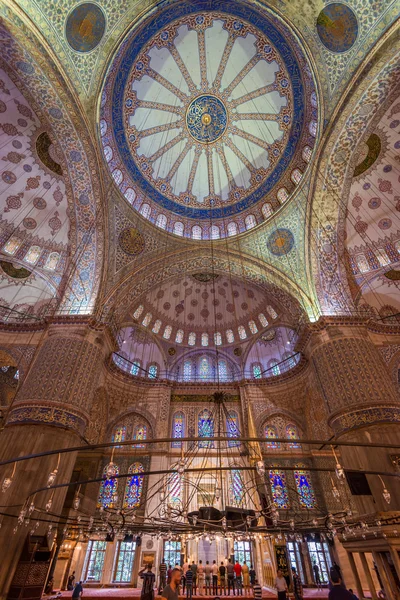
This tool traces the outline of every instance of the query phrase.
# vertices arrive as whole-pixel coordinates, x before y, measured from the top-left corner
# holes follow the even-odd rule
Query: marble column
[[[371,574],[365,553],[361,552],[359,554],[361,562],[368,585],[371,595],[371,596],[373,600],[377,600],[377,595],[374,583]]]
[[[329,418],[329,424],[338,439],[355,442],[399,444],[400,403],[399,397],[382,357],[370,338],[366,324],[359,322],[347,322],[345,318],[340,322],[333,318],[324,320],[310,327],[311,334],[303,348],[313,368],[319,391],[325,403]],[[346,468],[364,471],[393,471],[390,456],[390,449],[361,447],[340,447],[342,465]],[[383,486],[378,476],[368,475],[367,479],[373,496],[353,496],[359,511],[365,513],[388,510],[389,508],[382,496]],[[399,482],[393,477],[383,476],[384,484],[391,494],[392,498],[389,510],[400,510]]]
[[[53,322],[49,325],[35,354],[32,365],[20,387],[7,417],[6,425],[0,436],[0,462],[17,457],[76,446],[84,445],[82,438],[88,423],[93,397],[100,380],[105,357],[112,348],[112,340],[102,326],[98,326],[89,320],[67,318],[60,322]],[[14,533],[17,522],[16,518],[26,500],[35,490],[46,487],[49,474],[57,467],[57,454],[17,463],[10,487],[0,495],[4,512],[14,516],[3,516],[0,532],[0,547],[8,550],[2,554],[2,567],[0,571],[0,600],[5,599],[14,574],[24,542],[38,516],[46,518],[46,512],[41,512],[52,493],[51,489],[40,492],[34,498],[35,511],[31,514],[29,526],[20,525]],[[56,484],[69,482],[76,459],[76,453],[60,454]],[[62,488],[55,491],[50,513],[60,514],[68,488]],[[0,467],[0,480],[11,476],[13,464]],[[34,533],[45,535],[48,526],[41,525]],[[57,526],[57,516],[48,519]]]
[[[352,552],[348,552],[348,557],[349,561],[353,574],[353,576],[355,581],[359,599],[361,600],[364,596],[361,582],[358,571],[356,565],[354,557]]]

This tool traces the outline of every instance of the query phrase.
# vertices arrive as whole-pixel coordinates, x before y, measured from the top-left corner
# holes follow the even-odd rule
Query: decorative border
[[[31,405],[27,406],[18,406],[11,411],[7,420],[7,425],[18,424],[43,424],[75,430],[82,435],[87,427],[87,421],[77,414],[55,406]]]
[[[400,405],[398,406],[381,406],[355,410],[350,413],[341,414],[333,417],[329,421],[329,425],[334,431],[336,435],[344,433],[353,429],[381,423],[400,423]]]

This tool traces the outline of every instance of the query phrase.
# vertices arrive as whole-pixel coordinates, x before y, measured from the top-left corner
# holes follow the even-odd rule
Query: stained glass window
[[[234,341],[234,335],[232,330],[231,329],[227,329],[229,330],[226,330],[226,334],[227,342],[229,343],[233,343]]]
[[[196,225],[192,227],[192,238],[195,239],[202,239],[202,229],[200,226]]]
[[[117,500],[118,483],[118,479],[112,478],[107,479],[107,464],[104,468],[103,473],[104,480],[101,482],[97,506],[107,508],[113,508]],[[117,476],[119,473],[119,468],[117,465],[115,468]]]
[[[138,307],[133,314],[133,318],[135,319],[139,319],[144,309],[143,305],[139,305]]]
[[[182,343],[184,335],[184,331],[182,329],[178,329],[176,333],[175,342],[178,343]]]
[[[311,482],[310,473],[304,470],[294,470],[294,477],[299,498],[300,505],[306,508],[312,509],[315,505],[315,497],[313,489]]]
[[[60,257],[60,254],[56,252],[53,252],[49,254],[49,255],[44,266],[45,269],[50,270],[55,270],[59,261]]]
[[[124,195],[127,200],[132,205],[136,197],[135,191],[131,188],[129,188],[125,191]]]
[[[118,355],[114,353],[113,356],[114,363],[121,369],[129,372],[131,367],[130,363],[125,359],[123,357]]]
[[[280,188],[277,193],[277,197],[281,204],[282,203],[283,203],[288,199],[289,195],[286,189],[287,188]]]
[[[183,490],[182,485],[182,478],[180,474],[176,472],[174,472],[169,475],[168,479],[167,494],[167,501],[169,505],[174,506],[181,504],[182,500],[182,494]]]
[[[241,507],[244,499],[244,491],[241,473],[239,469],[235,469],[230,472],[230,483],[231,483],[229,491],[230,493],[230,499],[231,505],[237,507]]]
[[[269,306],[266,307],[266,309],[268,313],[271,317],[272,319],[276,319],[278,316],[278,315],[273,307],[269,305]]]
[[[248,215],[245,219],[245,224],[246,230],[248,230],[256,226],[256,220],[254,216],[255,215]]]
[[[162,324],[161,320],[157,319],[154,324],[152,330],[152,332],[156,334],[159,333]]]
[[[272,205],[269,203],[264,203],[262,207],[262,213],[265,219],[269,218],[273,213]]]
[[[257,363],[253,365],[253,377],[256,379],[261,379],[262,377],[262,371],[261,364],[259,363]]]
[[[149,366],[148,371],[148,377],[151,379],[156,379],[158,375],[158,366],[157,364],[153,364]]]
[[[159,214],[157,217],[156,221],[156,225],[161,228],[164,229],[166,228],[167,222],[167,217],[163,214]]]
[[[310,134],[314,137],[316,137],[317,129],[317,125],[316,121],[311,121],[309,127]]]
[[[122,173],[119,169],[115,169],[112,173],[112,175],[114,179],[116,184],[118,185],[122,182],[123,178],[123,174]]]
[[[183,375],[184,381],[189,381],[191,380],[192,368],[192,364],[191,360],[185,360],[184,362],[184,366]]]
[[[106,145],[104,148],[104,154],[107,162],[109,162],[111,159],[113,155],[113,152],[110,146]]]
[[[214,341],[215,345],[221,345],[222,343],[222,337],[220,332],[215,332],[214,335]]]
[[[143,464],[136,462],[129,466],[128,473],[133,476],[127,478],[125,490],[125,494],[124,498],[123,507],[131,509],[140,505],[143,489],[143,481],[144,477],[140,474],[144,472]]]
[[[183,236],[184,230],[184,226],[182,222],[175,222],[174,226],[173,231],[176,235]]]
[[[228,381],[228,373],[227,364],[226,360],[222,359],[218,359],[218,376],[220,381],[225,382],[223,381]]]
[[[144,217],[148,219],[150,217],[151,211],[151,207],[148,205],[150,204],[144,203],[140,208],[140,212]]]
[[[252,320],[248,322],[249,328],[252,334],[256,334],[258,331],[258,329],[254,321]]]
[[[238,438],[240,434],[238,424],[238,416],[236,411],[229,411],[226,423],[227,429],[227,437],[232,438]],[[228,447],[236,447],[240,445],[240,442],[234,441],[233,440],[228,442]]]
[[[219,239],[220,237],[220,230],[218,226],[214,225],[212,225],[210,229],[210,238],[213,239]]]
[[[356,262],[360,272],[363,273],[370,271],[370,267],[366,258],[364,254],[360,254],[356,256]]]
[[[237,224],[234,222],[230,222],[227,227],[228,236],[232,236],[237,234],[238,232]]]
[[[12,236],[7,242],[3,248],[5,252],[13,256],[21,244],[21,240],[20,240],[14,236]]]
[[[388,255],[385,249],[381,248],[379,248],[375,250],[375,252],[376,256],[380,264],[380,266],[385,266],[389,264],[390,260]]]
[[[145,440],[147,437],[147,429],[146,425],[142,424],[135,427],[134,432],[133,439],[136,440]],[[145,444],[136,444],[131,447],[138,448],[145,448]]]
[[[183,412],[179,412],[174,415],[172,423],[172,437],[179,440],[184,437],[184,424],[185,426],[184,414]],[[175,441],[170,444],[174,448],[181,448],[183,442],[179,441]]]
[[[31,246],[28,251],[24,258],[25,261],[31,264],[35,264],[37,261],[41,253],[41,248],[38,246]]]
[[[309,146],[305,146],[303,149],[302,154],[303,160],[308,163],[309,162],[311,158],[312,152],[311,148]]]
[[[163,336],[164,339],[169,340],[172,332],[172,326],[168,325],[165,328]]]
[[[303,175],[301,171],[298,169],[294,169],[291,174],[291,180],[297,185],[301,180]]]
[[[299,438],[298,431],[297,427],[293,424],[288,424],[286,427],[286,435],[287,439],[293,440],[297,440]],[[289,445],[290,448],[300,448],[301,446],[298,442],[292,441]]]
[[[214,437],[214,423],[212,415],[208,409],[204,409],[203,411],[199,413],[198,422],[198,437]],[[203,441],[199,443],[199,448],[213,448],[215,444],[211,441]]]
[[[238,327],[238,331],[240,339],[246,339],[247,335],[244,326],[243,327],[242,325]]]
[[[285,352],[282,357],[284,361],[283,366],[285,371],[289,370],[295,367],[296,365],[296,358],[293,354],[293,352]]]
[[[271,374],[274,376],[280,375],[281,371],[280,372],[280,367],[277,360],[276,359],[272,359],[269,363],[270,374]]]
[[[188,336],[188,345],[192,346],[195,345],[196,341],[196,333],[194,332],[190,332]]]
[[[139,372],[141,365],[141,361],[137,359],[133,361],[130,371],[131,375],[137,376],[139,373]]]
[[[272,441],[272,439],[277,438],[277,431],[275,427],[270,425],[266,425],[264,433],[266,438],[269,438],[269,441],[266,442],[266,447],[270,449],[277,449],[280,447],[280,443],[275,441]]]
[[[258,318],[263,328],[268,326],[268,321],[264,314],[262,313],[261,312],[258,316]]]
[[[272,499],[276,507],[281,509],[285,509],[290,507],[290,502],[289,500],[286,482],[286,477],[284,472],[280,470],[269,470],[269,478],[271,487]]]
[[[199,367],[199,378],[202,379],[208,379],[210,375],[210,367],[209,358],[207,357],[202,357],[200,358]]]
[[[112,442],[124,442],[126,438],[126,427],[124,426],[120,426],[122,427],[117,427],[114,431],[112,437]]]
[[[152,315],[149,311],[145,316],[142,322],[142,325],[145,327],[147,327],[150,323],[152,319]]]
[[[202,333],[201,338],[201,344],[202,346],[207,347],[208,345],[208,334],[206,333]]]

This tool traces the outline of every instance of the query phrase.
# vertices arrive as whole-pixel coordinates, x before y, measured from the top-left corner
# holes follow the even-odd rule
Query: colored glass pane
[[[238,424],[238,414],[234,411],[229,411],[226,423],[227,429],[227,436],[230,438],[238,438],[240,434]],[[240,442],[235,441],[231,440],[233,441],[228,441],[228,447],[236,447],[240,445]]]
[[[227,362],[223,359],[219,359],[218,364],[218,377],[220,381],[228,381],[228,375]]]
[[[258,329],[254,321],[252,320],[248,322],[249,328],[252,334],[256,334],[258,331]]]
[[[253,365],[253,377],[256,379],[261,379],[262,377],[262,371],[260,363]]]
[[[227,329],[229,330],[226,330],[226,334],[227,342],[229,343],[233,343],[234,341],[234,335],[232,330],[231,329]]]
[[[274,359],[269,362],[270,375],[271,374],[275,376],[280,375],[280,367],[277,360]]]
[[[207,333],[202,333],[201,338],[201,344],[203,347],[207,347],[208,345],[209,338]]]
[[[219,239],[220,237],[220,230],[218,226],[214,225],[212,225],[210,229],[210,238],[213,239]]]
[[[176,235],[183,236],[184,230],[184,226],[182,222],[175,222],[174,226],[173,231]]]
[[[266,442],[266,447],[270,449],[277,449],[281,446],[279,442],[271,441],[275,438],[277,438],[277,431],[275,427],[270,425],[266,425],[264,433],[266,438],[269,438],[269,441]]]
[[[37,261],[41,253],[41,248],[38,246],[31,246],[28,251],[24,258],[25,261],[31,264],[35,264]]]
[[[313,489],[311,482],[310,473],[304,470],[294,470],[294,477],[299,498],[300,505],[306,508],[312,509],[315,505],[315,497]]]
[[[138,307],[133,314],[133,318],[136,319],[138,319],[141,315],[144,309],[143,305],[139,305]]]
[[[248,215],[245,219],[245,224],[246,230],[248,230],[256,226],[256,220],[254,216],[255,215]]]
[[[123,507],[126,508],[134,508],[140,505],[143,489],[143,481],[144,477],[140,474],[144,472],[143,464],[136,462],[129,467],[128,472],[132,476],[128,478],[126,483],[124,500]]]
[[[199,413],[198,422],[198,437],[214,437],[214,423],[212,415],[208,409],[206,409]],[[211,441],[199,441],[199,448],[213,448],[215,444]]]
[[[184,331],[182,329],[178,329],[180,330],[177,330],[175,340],[176,343],[182,343],[184,335]]]
[[[141,364],[140,360],[136,360],[134,361],[133,362],[130,371],[131,375],[137,376],[139,373],[140,368]]]
[[[173,419],[172,428],[172,437],[179,440],[184,437],[184,414],[181,412],[179,412],[174,415]],[[183,445],[181,441],[175,441],[170,445],[174,448],[179,448]]]
[[[148,371],[148,377],[151,379],[156,379],[158,374],[158,366],[154,364],[152,365],[150,365]]]
[[[227,227],[228,236],[232,236],[237,234],[238,232],[237,224],[234,222],[230,222]]]
[[[317,131],[317,125],[316,121],[311,121],[309,127],[310,134],[314,137],[316,137]]]
[[[268,313],[271,317],[272,319],[276,319],[278,316],[278,315],[273,307],[269,305],[266,309]]]
[[[3,248],[5,252],[11,255],[13,255],[19,247],[21,245],[21,241],[17,238],[13,236],[7,241],[7,242]]]
[[[147,429],[146,425],[142,424],[144,425],[139,425],[135,427],[133,438],[135,440],[145,440],[147,437]],[[132,447],[137,448],[143,448],[146,446],[143,444],[136,444]]]
[[[201,227],[196,225],[192,227],[192,238],[195,239],[202,239],[202,229]]]
[[[309,162],[311,158],[312,152],[311,148],[309,146],[305,146],[303,149],[302,154],[303,160],[308,163]]]
[[[390,260],[388,255],[385,249],[379,248],[374,251],[379,262],[380,266],[385,266],[389,264]]]
[[[191,360],[185,360],[184,363],[183,377],[185,381],[190,381],[191,379],[192,369],[192,365]]]
[[[230,477],[231,483],[229,491],[230,493],[230,499],[231,505],[237,507],[241,507],[244,499],[244,491],[242,479],[240,470],[235,469],[230,472]]]
[[[280,188],[277,193],[277,197],[280,202],[283,203],[288,199],[289,195],[286,189],[287,188]]]
[[[169,475],[168,481],[167,492],[167,501],[169,505],[174,506],[181,504],[182,500],[182,494],[183,490],[182,485],[182,478],[180,474],[176,472],[174,472]]]
[[[56,268],[60,258],[60,254],[56,252],[51,252],[53,253],[50,253],[46,261],[44,268],[48,270],[55,270],[55,268]]]
[[[246,339],[247,335],[244,326],[239,326],[238,329],[239,336],[242,340]]]
[[[269,218],[273,213],[272,205],[269,203],[264,203],[262,207],[262,213],[265,219]]]
[[[167,224],[167,218],[165,215],[161,214],[157,216],[156,223],[157,226],[163,229],[165,229]]]
[[[296,426],[292,424],[288,424],[286,427],[286,435],[287,439],[293,440],[297,440],[299,438],[298,431],[297,427]],[[290,448],[299,448],[301,447],[299,443],[294,441],[292,441],[289,445]]]
[[[127,427],[123,426],[115,429],[112,436],[112,442],[121,442],[125,441],[126,437],[126,428]]]
[[[169,340],[172,332],[172,326],[168,325],[165,328],[164,333],[163,335],[164,339]]]
[[[145,327],[147,327],[150,323],[152,319],[152,314],[148,312],[145,316],[142,322],[142,325]]]
[[[269,470],[269,478],[271,487],[272,499],[276,507],[282,509],[289,508],[290,504],[287,490],[285,472],[278,470]]]
[[[202,357],[200,358],[199,367],[199,378],[202,379],[208,379],[210,375],[210,365],[208,357]]]
[[[149,204],[145,203],[140,208],[140,212],[144,217],[148,219],[150,217],[151,211]]]
[[[107,464],[103,471],[103,476],[104,480],[101,482],[97,506],[105,508],[114,508],[117,499],[118,483],[118,479],[114,478],[107,478]],[[115,470],[117,476],[119,473],[119,469],[116,465]]]
[[[192,346],[195,345],[196,341],[196,333],[192,332],[190,332],[188,338],[188,345]]]
[[[370,269],[370,267],[366,258],[364,254],[361,254],[356,256],[356,261],[359,271],[362,273],[368,272]]]
[[[215,345],[222,345],[222,336],[220,332],[215,332],[214,335],[214,341]]]
[[[291,180],[297,185],[301,180],[303,175],[301,171],[298,169],[294,169],[291,174]]]
[[[261,312],[258,316],[258,318],[263,328],[268,326],[268,321],[264,314],[262,313]]]
[[[152,332],[156,334],[160,332],[159,331],[161,327],[162,323],[161,320],[157,319],[154,324],[152,330]]]

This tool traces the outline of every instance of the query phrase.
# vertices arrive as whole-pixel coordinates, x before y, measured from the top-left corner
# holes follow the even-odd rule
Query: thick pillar
[[[353,442],[399,444],[400,407],[399,396],[380,354],[370,338],[365,323],[338,323],[333,319],[325,320],[312,326],[313,331],[304,349],[314,369],[320,392],[329,414],[329,424],[338,438]],[[345,468],[366,471],[393,471],[388,449],[362,447],[340,447],[341,463]],[[373,497],[366,495],[353,497],[360,512],[367,513],[378,511],[386,511],[390,509],[382,496],[383,486],[377,475],[369,475],[367,478]],[[385,486],[391,494],[390,510],[400,510],[400,495],[399,482],[395,477],[383,477]]]
[[[359,554],[362,565],[371,595],[372,599],[375,600],[377,599],[377,595],[374,583],[371,574],[365,554],[366,553],[360,552]]]
[[[94,393],[98,385],[106,354],[111,350],[110,340],[103,331],[87,321],[83,323],[67,319],[62,323],[55,322],[49,325],[37,350],[31,367],[19,390],[8,415],[6,425],[0,436],[0,461],[22,456],[83,445],[82,437],[87,426]],[[36,490],[46,487],[49,474],[57,467],[58,454],[17,463],[10,487],[1,496],[1,502],[9,516],[3,517],[0,533],[0,547],[8,550],[2,554],[2,567],[0,571],[0,600],[5,598],[16,568],[25,539],[38,517],[48,518],[50,524],[57,525],[57,515],[61,513],[67,489],[63,488],[54,491],[52,506],[48,514],[43,510],[53,491],[47,490],[37,493],[34,499],[35,511],[31,514],[29,525],[19,525],[14,533],[17,522],[16,518],[25,502]],[[61,454],[55,484],[69,482],[76,458],[76,453]],[[13,464],[0,467],[0,480],[12,476]],[[46,534],[49,525],[39,525],[34,534]]]
[[[349,561],[353,575],[355,581],[358,594],[358,596],[361,600],[364,596],[360,578],[358,572],[353,554],[354,553],[347,551]]]
[[[379,573],[382,583],[384,590],[385,596],[387,600],[394,600],[395,596],[392,589],[383,563],[382,556],[380,552],[373,552],[373,557]]]

